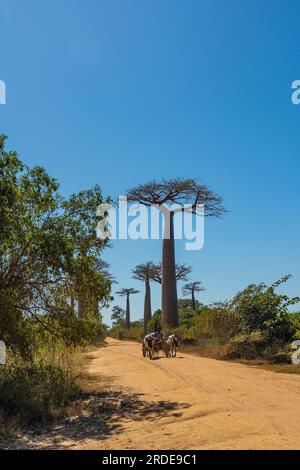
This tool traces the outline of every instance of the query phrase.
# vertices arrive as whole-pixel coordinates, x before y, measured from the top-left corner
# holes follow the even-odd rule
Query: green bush
[[[292,364],[292,361],[291,356],[289,353],[285,352],[280,352],[276,354],[275,354],[272,360],[273,363],[276,364]]]
[[[139,341],[143,339],[144,335],[144,330],[143,323],[139,322],[132,322],[129,330],[122,324],[118,324],[111,328],[110,332],[110,336],[114,337],[114,338],[122,340],[122,339],[126,339]]]
[[[109,333],[111,337],[121,340],[125,338],[126,329],[124,325],[121,324],[117,324],[117,325],[111,328]]]
[[[58,366],[49,363],[43,364],[34,364],[30,364],[10,365],[2,366],[0,370],[0,406],[6,415],[19,418],[22,423],[43,422],[51,418],[51,413],[56,407],[64,406],[70,399],[79,395],[80,390],[74,379],[69,372]]]
[[[211,338],[216,339],[221,342],[227,342],[232,336],[238,332],[239,322],[238,316],[234,313],[224,308],[207,308],[202,310],[199,316],[195,318],[194,325],[190,329],[190,337],[194,339],[196,343],[199,338]]]
[[[277,288],[289,280],[290,276],[285,276],[270,287],[262,283],[257,285],[252,284],[236,295],[231,304],[231,308],[237,313],[240,319],[240,329],[243,333],[247,334],[258,330],[267,333],[270,343],[279,342],[286,344],[292,340],[296,332],[296,328],[291,319],[291,315],[288,310],[290,306],[300,302],[300,297],[290,298],[285,295],[279,295],[276,291]]]
[[[152,316],[148,323],[147,328],[147,332],[151,332],[155,330],[156,329],[162,329],[162,314],[160,309],[158,309]]]
[[[258,358],[263,356],[266,349],[268,345],[268,339],[265,334],[260,331],[254,331],[250,333],[242,335],[236,335],[229,341],[228,358],[233,359],[247,359],[249,360]]]

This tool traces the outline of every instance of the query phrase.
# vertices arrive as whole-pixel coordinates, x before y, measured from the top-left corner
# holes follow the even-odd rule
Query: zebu
[[[149,357],[151,360],[156,352],[157,355],[161,349],[164,353],[166,357],[169,357],[170,353],[170,346],[163,336],[158,336],[153,333],[146,335],[143,341],[142,347],[142,351],[143,357]]]
[[[167,342],[168,343],[171,357],[176,357],[177,350],[178,346],[178,338],[176,334],[173,334],[168,337]]]
[[[148,357],[151,359],[152,359],[154,351],[155,343],[155,338],[154,334],[150,334],[146,335],[143,341],[142,348],[143,357]]]

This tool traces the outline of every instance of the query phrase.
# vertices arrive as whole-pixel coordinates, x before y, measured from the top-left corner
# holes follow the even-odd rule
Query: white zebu
[[[169,346],[170,352],[170,356],[172,357],[176,357],[177,350],[178,346],[178,338],[176,334],[173,334],[168,337],[167,342]]]
[[[155,338],[154,334],[149,334],[145,336],[145,337],[142,344],[142,349],[143,357],[148,357],[151,359],[152,359],[154,352],[155,342]]]

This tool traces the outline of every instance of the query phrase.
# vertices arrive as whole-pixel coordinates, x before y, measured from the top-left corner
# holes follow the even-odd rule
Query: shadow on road
[[[18,448],[32,448],[59,449],[65,446],[71,447],[80,441],[85,439],[89,439],[103,440],[114,434],[122,433],[125,421],[138,421],[142,420],[153,421],[167,416],[180,417],[182,413],[179,411],[191,406],[185,403],[181,403],[165,401],[150,402],[143,400],[143,394],[128,394],[122,391],[110,390],[104,390],[91,393],[83,393],[81,399],[72,404],[71,415],[62,420],[58,420],[46,429],[32,431],[30,434],[30,439],[26,438],[27,444],[20,442]]]

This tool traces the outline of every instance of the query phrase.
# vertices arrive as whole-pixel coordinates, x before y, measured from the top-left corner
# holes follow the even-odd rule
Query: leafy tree
[[[221,216],[224,212],[221,198],[215,194],[204,184],[199,184],[193,179],[186,179],[176,178],[159,182],[154,180],[146,184],[131,188],[127,193],[128,201],[137,202],[146,206],[155,206],[162,212],[165,224],[165,230],[163,239],[162,260],[162,307],[164,324],[173,327],[178,326],[178,316],[176,274],[175,259],[174,228],[174,217],[176,213],[185,211],[198,214],[200,204],[205,206],[205,215],[210,216]],[[178,205],[175,209],[169,206],[174,204]]]
[[[289,306],[294,305],[300,301],[300,297],[290,298],[287,296],[276,293],[276,289],[282,284],[288,281],[291,276],[286,276],[281,279],[269,287],[262,283],[258,285],[252,284],[241,292],[237,294],[232,303],[232,307],[239,316],[241,320],[241,329],[243,333],[249,333],[257,330],[262,331],[267,333],[270,340],[274,339],[284,343],[290,341],[293,337],[295,333],[295,328],[290,319],[289,311],[288,310]]]
[[[120,307],[116,305],[117,306],[114,306],[112,310],[111,319],[113,323],[113,326],[120,325],[118,324],[125,325],[125,310]]]
[[[108,243],[96,239],[95,230],[97,221],[95,215],[96,209],[103,198],[99,187],[73,195],[67,200],[60,195],[58,183],[41,167],[30,168],[21,161],[15,151],[5,151],[5,136],[0,136],[0,306],[0,337],[10,346],[18,350],[24,355],[29,354],[33,344],[33,325],[37,324],[54,335],[65,338],[71,337],[74,326],[74,299],[83,300],[87,315],[95,315],[99,321],[98,303],[107,304],[110,300],[110,291],[111,281],[99,268],[101,261],[101,252]]]
[[[239,331],[240,319],[237,313],[221,305],[214,307],[204,307],[201,311],[201,315],[194,316],[194,320],[191,326],[194,338],[207,338],[217,340],[223,342],[227,341]]]
[[[190,299],[178,299],[178,309],[179,311],[183,309],[189,310],[193,310],[192,300]],[[195,310],[199,310],[202,305],[199,301],[195,299]]]

